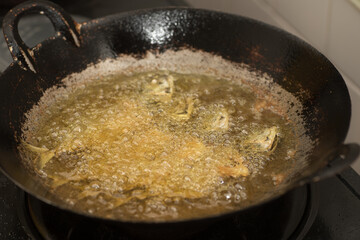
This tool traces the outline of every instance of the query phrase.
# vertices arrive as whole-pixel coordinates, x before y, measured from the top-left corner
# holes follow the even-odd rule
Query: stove
[[[295,240],[304,239],[308,240],[319,239],[343,239],[352,240],[359,239],[360,233],[360,177],[351,168],[341,174],[318,183],[305,186],[296,190],[296,195],[302,198],[305,203],[294,216],[288,220],[292,222],[291,232],[283,233],[282,237],[276,234],[277,230],[266,232],[272,236],[265,239],[290,239]],[[0,172],[0,239],[18,240],[29,239],[43,240],[48,239],[83,239],[106,239],[131,240],[132,236],[119,229],[103,224],[99,225],[92,221],[86,221],[82,218],[68,212],[61,211],[36,199],[19,189]],[[259,239],[264,239],[259,234],[257,225],[248,225],[244,231],[244,222],[236,216],[215,223],[209,227],[183,239],[192,240]]]
[[[297,189],[292,194],[301,198],[302,205],[294,208],[295,212],[291,214],[286,214],[289,228],[277,235],[276,224],[269,219],[269,226],[276,226],[272,229],[264,228],[261,233],[260,226],[254,225],[254,220],[247,224],[244,231],[244,221],[237,215],[222,221],[216,222],[211,226],[184,238],[188,240],[199,240],[208,239],[212,240],[239,239],[304,239],[308,240],[319,239],[345,239],[352,240],[359,239],[360,233],[360,176],[350,168],[340,174],[318,183],[310,184]],[[109,225],[97,224],[91,221],[84,222],[83,218],[68,212],[61,211],[36,199],[19,189],[0,172],[0,239],[18,240],[27,239],[120,239],[133,240],[133,236]],[[112,14],[119,12],[152,7],[175,6],[186,6],[186,3],[180,0],[149,0],[145,1],[139,0],[126,1],[108,0],[87,0],[71,1],[57,1],[79,22]],[[21,36],[28,45],[32,46],[53,34],[52,28],[48,20],[42,16],[31,16],[20,21],[19,27]],[[2,35],[0,41],[0,71],[2,71],[10,64],[12,60]],[[0,20],[9,9],[5,6],[0,4]],[[280,206],[280,211],[287,211],[285,207]]]
[[[317,214],[319,199],[317,185],[308,185],[303,187],[299,188],[283,197],[279,203],[272,204],[268,204],[268,209],[272,214],[266,214],[267,210],[261,212],[262,217],[269,216],[273,216],[274,209],[278,209],[274,218],[280,222],[286,221],[288,224],[279,225],[275,223],[270,223],[266,221],[263,226],[248,224],[255,221],[259,213],[255,214],[252,220],[242,215],[236,215],[225,220],[216,222],[213,224],[207,225],[201,230],[196,229],[188,237],[188,234],[176,233],[177,239],[196,240],[239,239],[261,239],[266,236],[266,239],[302,239],[310,229],[314,221]],[[76,239],[85,238],[89,240],[110,239],[120,239],[118,240],[138,238],[139,233],[135,236],[122,228],[105,223],[100,223],[95,220],[82,217],[82,216],[61,210],[42,202],[18,189],[18,198],[16,204],[19,219],[26,232],[34,239]]]

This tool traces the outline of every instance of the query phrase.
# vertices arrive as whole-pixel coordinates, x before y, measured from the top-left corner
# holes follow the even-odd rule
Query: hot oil
[[[259,94],[255,94],[250,86],[227,80],[203,75],[182,74],[164,71],[134,74],[130,76],[120,75],[107,76],[78,87],[70,94],[61,96],[56,103],[45,110],[38,127],[32,131],[26,143],[52,155],[42,164],[38,164],[44,156],[26,146],[22,149],[32,160],[44,183],[57,196],[72,207],[99,216],[116,219],[143,220],[159,221],[173,219],[184,219],[211,215],[245,207],[269,195],[286,180],[288,170],[293,164],[293,157],[296,152],[296,138],[291,121],[279,113],[276,102],[271,102]]]

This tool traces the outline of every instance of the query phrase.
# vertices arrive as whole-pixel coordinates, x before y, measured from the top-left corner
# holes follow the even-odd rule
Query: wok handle
[[[78,47],[80,46],[80,34],[76,27],[77,23],[59,6],[51,2],[45,1],[27,1],[15,7],[8,12],[4,18],[2,24],[4,36],[13,59],[16,62],[25,70],[30,70],[36,73],[36,64],[33,57],[33,50],[26,45],[21,38],[18,31],[18,24],[21,17],[32,14],[39,14],[47,16],[50,20],[58,36],[60,36],[70,41]]]
[[[336,150],[334,154],[330,154],[332,159],[326,167],[312,176],[311,177],[310,181],[315,182],[334,176],[342,171],[348,167],[356,160],[359,155],[359,152],[360,148],[358,144],[352,143],[350,144],[346,144],[342,145]]]

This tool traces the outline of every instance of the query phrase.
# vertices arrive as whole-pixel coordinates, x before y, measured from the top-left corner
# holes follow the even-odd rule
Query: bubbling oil
[[[39,125],[28,133],[21,149],[22,153],[31,159],[35,170],[41,177],[42,182],[54,194],[72,208],[98,216],[114,219],[152,221],[177,220],[212,215],[243,208],[266,196],[286,179],[286,172],[293,164],[293,157],[296,152],[296,138],[291,121],[277,111],[276,102],[268,102],[264,97],[254,93],[251,87],[237,82],[205,75],[186,74],[164,71],[138,73],[131,75],[110,75],[77,87],[70,93],[59,96],[56,104],[48,106],[41,117]]]

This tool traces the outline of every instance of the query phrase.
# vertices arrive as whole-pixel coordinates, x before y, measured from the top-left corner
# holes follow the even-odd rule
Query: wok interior
[[[37,73],[21,70],[16,63],[9,67],[1,77],[1,140],[1,168],[11,179],[27,191],[45,201],[64,207],[45,189],[32,176],[22,164],[16,148],[21,134],[21,126],[25,119],[24,115],[40,98],[45,90],[52,86],[60,84],[62,79],[70,74],[82,71],[90,64],[109,58],[113,59],[122,54],[136,56],[132,59],[141,59],[148,51],[161,53],[169,49],[177,51],[183,48],[200,50],[223,58],[236,64],[245,64],[249,70],[266,75],[276,83],[296,97],[302,105],[301,110],[293,114],[302,117],[306,133],[315,144],[313,149],[306,162],[299,162],[298,169],[294,169],[294,176],[287,188],[294,186],[300,179],[317,171],[327,163],[329,153],[344,140],[348,129],[350,114],[350,101],[346,87],[340,75],[327,59],[305,43],[279,30],[246,18],[200,10],[186,9],[167,9],[163,10],[142,11],[97,20],[81,25],[82,43],[80,49],[60,38],[45,41],[34,51]],[[211,58],[202,58],[202,65],[207,66]],[[62,55],[57,54],[60,50]]]

